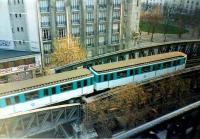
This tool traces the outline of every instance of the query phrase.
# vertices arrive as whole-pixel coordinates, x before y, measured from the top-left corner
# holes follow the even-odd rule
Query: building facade
[[[53,50],[53,40],[56,38],[61,38],[70,33],[73,37],[80,39],[81,43],[86,47],[88,57],[90,57],[127,48],[134,47],[133,33],[137,33],[139,29],[140,7],[140,0],[38,0],[39,22],[42,55],[43,55],[44,64],[50,63],[50,55]]]
[[[0,84],[3,83],[14,81],[24,80],[25,79],[29,79],[35,77],[37,73],[40,74],[41,68],[41,57],[40,53],[36,52],[18,51],[14,50],[10,50],[0,49]]]
[[[1,17],[0,28],[0,49],[11,49],[27,51],[40,51],[39,34],[38,20],[37,11],[37,0],[1,0],[0,3],[0,13]]]

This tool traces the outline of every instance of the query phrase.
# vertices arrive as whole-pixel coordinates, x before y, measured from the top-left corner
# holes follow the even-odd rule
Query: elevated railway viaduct
[[[81,105],[79,104],[58,106],[48,108],[44,108],[28,112],[29,113],[23,113],[2,119],[0,119],[0,136],[5,138],[10,137],[19,138],[24,137],[28,137],[43,133],[49,130],[53,130],[55,132],[51,132],[55,135],[58,135],[58,137],[69,137],[65,124],[80,121],[81,117],[80,111]],[[188,64],[188,68],[180,73],[175,73],[180,76],[184,76],[192,79],[194,86],[199,86],[200,82],[197,77],[199,76],[200,72],[200,66],[192,67],[199,64],[198,58],[200,55],[200,40],[191,40],[188,41],[171,42],[143,47],[135,49],[124,50],[109,54],[105,54],[105,55],[70,64],[65,66],[59,67],[54,70],[57,72],[61,72],[70,70],[75,69],[79,67],[85,67],[98,64],[107,63],[111,62],[124,60],[151,55],[173,51],[181,51],[187,54],[190,62]],[[139,126],[139,131],[136,130],[132,131],[132,130],[113,136],[116,138],[126,137],[130,137],[138,133],[149,129],[164,121],[168,120],[166,116],[162,119],[154,119],[160,121],[151,121],[154,123],[147,123],[144,129]],[[175,114],[171,114],[172,118],[178,116],[195,108],[195,109],[200,107],[200,103],[198,102],[188,107],[182,109]],[[169,75],[167,76],[146,82],[142,84],[152,83],[175,75]],[[105,95],[99,96],[100,98],[109,96],[109,94]],[[191,100],[197,101],[195,97],[191,96]],[[99,99],[98,97],[94,99]]]

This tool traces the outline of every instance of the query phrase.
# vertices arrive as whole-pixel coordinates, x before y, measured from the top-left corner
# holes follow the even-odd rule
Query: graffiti
[[[11,42],[6,40],[0,40],[0,47],[9,47],[11,44]]]

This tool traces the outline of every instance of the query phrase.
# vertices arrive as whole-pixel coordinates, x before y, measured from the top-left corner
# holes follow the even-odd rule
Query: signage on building
[[[14,73],[26,71],[34,69],[39,66],[36,64],[30,64],[28,65],[21,65],[17,67],[13,67],[4,69],[0,69],[0,75],[4,75]]]

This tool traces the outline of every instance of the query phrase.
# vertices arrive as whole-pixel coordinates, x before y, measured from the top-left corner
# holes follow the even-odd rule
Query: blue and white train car
[[[75,70],[71,71],[43,77],[28,80],[15,82],[4,84],[0,86],[0,117],[3,116],[23,111],[31,110],[37,108],[42,107],[56,103],[85,95],[93,92],[94,90],[93,74],[88,70],[86,69],[77,69],[79,70]]]
[[[149,56],[135,59],[124,61],[117,62],[106,64],[99,65],[91,67],[90,69],[94,75],[95,81],[95,90],[103,90],[108,88],[112,88],[118,86],[124,85],[130,83],[136,83],[156,77],[169,73],[171,73],[185,68],[186,61],[187,59],[187,55],[181,52],[172,52],[168,53]]]

